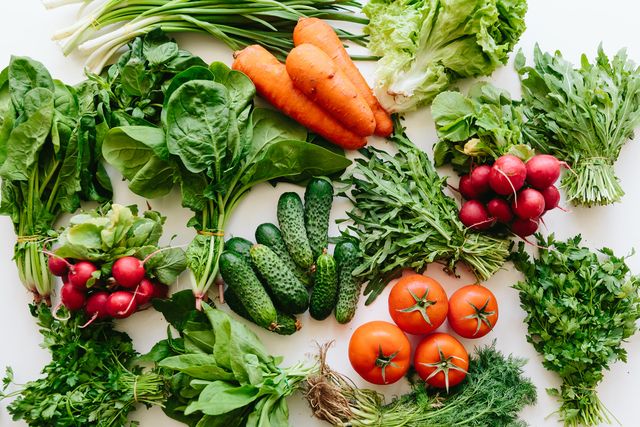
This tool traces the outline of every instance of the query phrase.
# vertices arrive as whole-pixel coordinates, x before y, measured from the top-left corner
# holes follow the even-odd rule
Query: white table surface
[[[609,55],[627,45],[631,57],[640,63],[640,45],[638,34],[640,3],[628,0],[529,0],[528,27],[519,44],[529,58],[537,41],[545,51],[560,49],[568,59],[577,62],[582,51],[593,57],[601,40]],[[581,232],[590,248],[611,247],[619,254],[627,253],[640,242],[640,230],[635,209],[640,209],[640,190],[637,184],[640,174],[634,159],[640,158],[640,146],[635,142],[624,147],[615,169],[627,194],[619,205],[589,209],[573,208],[571,213],[555,211],[544,217],[548,227],[561,239]],[[75,6],[47,12],[38,0],[3,1],[0,6],[0,67],[7,66],[11,54],[30,56],[44,63],[55,77],[70,84],[82,80],[82,57],[65,57],[50,37],[54,31],[71,23],[74,18]],[[36,378],[49,357],[39,346],[41,337],[27,307],[31,298],[20,284],[12,259],[12,248],[15,238],[12,226],[7,217],[0,217],[0,272],[2,276],[0,288],[0,369],[7,365],[13,366],[18,384]],[[521,277],[508,263],[505,268],[486,283],[497,296],[500,306],[500,319],[493,333],[480,340],[462,340],[468,349],[496,340],[500,350],[530,359],[525,369],[538,388],[538,404],[523,411],[522,416],[532,427],[560,426],[553,414],[559,404],[543,391],[559,384],[557,377],[542,367],[540,358],[525,338],[524,313],[519,306],[517,292],[510,287]],[[322,322],[314,321],[306,314],[301,317],[303,330],[290,337],[282,337],[252,326],[270,351],[285,356],[285,365],[310,356],[315,350],[315,342],[336,341],[327,358],[331,366],[353,378],[359,386],[368,386],[351,368],[347,356],[348,340],[357,326],[374,319],[390,320],[386,305],[388,289],[372,306],[359,308],[354,320],[348,325],[339,325],[331,318]],[[637,413],[640,377],[640,335],[635,335],[625,346],[629,352],[629,362],[613,364],[598,389],[601,399],[624,426],[640,426],[640,417]],[[263,186],[254,189],[238,208],[227,230],[229,234],[252,238],[256,226],[263,222],[275,222],[275,202],[282,192],[302,189],[289,185]],[[144,352],[165,335],[165,323],[158,313],[148,310],[116,324],[131,335],[138,351]],[[179,206],[179,196],[173,194],[151,204],[169,218],[165,231],[166,236],[177,234],[176,244],[187,244],[194,234],[185,225],[190,213]],[[181,46],[201,56],[207,61],[220,60],[230,64],[232,52],[209,36],[178,37]],[[430,153],[436,138],[429,108],[407,115],[408,133],[414,142]],[[291,425],[308,427],[327,425],[312,418],[309,409],[300,395],[289,399]],[[132,415],[145,427],[182,425],[166,417],[158,407],[148,410],[141,408]],[[519,96],[519,83],[511,63],[492,75],[493,82]],[[144,206],[144,200],[132,194],[114,171],[110,170],[114,181],[116,202]],[[463,272],[462,278],[447,277],[436,265],[427,272],[441,281],[449,293],[472,280],[471,274]],[[389,397],[407,391],[407,385],[401,381],[393,385],[376,388]],[[5,409],[7,402],[0,402],[0,426],[25,425],[13,422]],[[341,201],[334,203],[332,218],[343,217],[347,204]],[[373,78],[374,63],[361,64],[366,77]],[[640,257],[636,255],[628,261],[635,272],[640,272]],[[187,288],[189,284],[183,275],[176,288]]]

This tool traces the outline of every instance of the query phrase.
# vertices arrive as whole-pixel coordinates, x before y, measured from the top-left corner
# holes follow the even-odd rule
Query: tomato
[[[447,316],[448,308],[447,296],[442,286],[434,279],[417,274],[412,274],[403,277],[393,287],[389,295],[388,304],[389,312],[393,320],[403,331],[413,334],[427,334],[434,331],[443,323]]]
[[[374,384],[391,384],[403,377],[409,369],[411,349],[410,342],[404,333],[394,324],[382,321],[373,321],[359,326],[352,335],[349,345],[349,359],[354,370],[365,380]]]
[[[476,284],[472,284],[463,287],[457,290],[451,297],[449,301],[449,310],[448,317],[449,323],[453,330],[459,335],[465,338],[479,338],[484,336],[490,332],[495,326],[498,319],[498,307],[496,298],[490,290],[483,286]]]
[[[424,338],[417,347],[414,357],[414,367],[420,377],[430,385],[437,388],[444,388],[448,391],[450,387],[454,386],[463,381],[466,376],[469,365],[469,356],[463,345],[455,338],[449,334],[441,333],[435,333]]]

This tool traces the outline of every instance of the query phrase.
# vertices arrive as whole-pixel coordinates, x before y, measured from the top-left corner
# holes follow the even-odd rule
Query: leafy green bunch
[[[14,392],[5,394],[6,389],[13,383],[13,372],[8,369],[0,398],[17,397],[7,406],[14,420],[23,420],[31,426],[44,427],[84,427],[89,425],[101,427],[122,427],[130,425],[127,417],[140,403],[147,406],[161,404],[165,397],[164,379],[157,374],[144,371],[133,363],[137,355],[130,338],[126,333],[114,330],[111,321],[98,321],[88,328],[81,327],[87,321],[82,313],[70,313],[68,320],[56,320],[48,307],[41,304],[31,306],[32,315],[37,318],[43,338],[43,345],[51,354],[51,361],[43,369],[41,378],[27,383]]]
[[[521,306],[527,314],[525,321],[528,327],[527,339],[544,358],[543,365],[549,370],[556,372],[563,381],[560,389],[549,389],[549,393],[561,400],[560,416],[566,426],[596,426],[609,421],[608,412],[597,396],[596,387],[603,378],[604,371],[609,369],[610,364],[619,360],[626,361],[627,353],[621,344],[637,331],[636,323],[640,316],[640,278],[631,274],[624,258],[616,257],[610,249],[605,248],[596,253],[581,245],[581,237],[577,236],[565,242],[555,240],[553,234],[546,239],[538,235],[539,252],[538,257],[531,259],[525,251],[522,242],[513,256],[514,264],[525,276],[525,280],[516,284],[515,289],[519,290]]]
[[[101,162],[101,135],[104,130],[103,122],[94,107],[93,94],[84,84],[72,87],[52,78],[47,69],[40,63],[25,57],[12,57],[9,66],[0,73],[0,175],[2,179],[0,213],[11,218],[18,238],[14,257],[22,283],[33,294],[36,302],[43,298],[48,302],[52,287],[52,281],[47,269],[47,260],[42,251],[56,221],[61,214],[73,212],[78,209],[82,200],[103,202],[110,199],[112,192],[110,180]]]

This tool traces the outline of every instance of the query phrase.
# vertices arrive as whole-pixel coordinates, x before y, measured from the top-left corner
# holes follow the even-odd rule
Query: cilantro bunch
[[[565,242],[556,241],[552,235],[545,239],[538,235],[538,244],[548,249],[541,249],[537,258],[531,259],[521,243],[517,252],[512,255],[515,265],[525,276],[525,280],[514,285],[520,294],[521,307],[527,312],[528,335],[527,339],[544,358],[543,365],[549,370],[556,372],[563,379],[560,389],[547,390],[551,395],[559,398],[562,403],[559,414],[565,426],[593,426],[609,421],[608,412],[599,399],[595,389],[603,378],[603,372],[609,369],[610,364],[620,360],[626,362],[627,354],[621,344],[637,331],[636,321],[640,318],[640,278],[631,274],[624,257],[616,257],[610,249],[605,248],[596,253],[580,245],[581,237],[577,236]]]

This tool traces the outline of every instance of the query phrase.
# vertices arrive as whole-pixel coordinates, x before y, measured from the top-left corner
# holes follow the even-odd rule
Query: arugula
[[[531,147],[523,143],[522,127],[524,126],[524,118],[522,108],[517,101],[512,100],[509,93],[486,82],[479,82],[470,89],[467,96],[455,91],[442,92],[434,100],[431,109],[440,141],[434,146],[434,163],[438,167],[450,162],[456,171],[468,174],[473,164],[489,164],[502,155],[512,154],[526,162],[534,153]]]
[[[145,126],[122,126],[110,130],[104,139],[103,154],[106,160],[124,175],[132,191],[144,197],[153,198],[168,194],[176,184],[180,187],[183,206],[192,210],[195,214],[188,224],[196,229],[198,233],[186,251],[194,291],[198,306],[217,276],[219,259],[224,247],[224,229],[234,209],[251,188],[259,183],[282,179],[303,180],[313,176],[330,175],[344,170],[351,162],[342,155],[306,141],[307,133],[304,128],[273,110],[254,108],[255,87],[249,78],[216,61],[207,68],[196,66],[179,73],[167,84],[161,116],[161,127]]]
[[[190,291],[182,291],[172,295],[171,300],[154,300],[154,305],[180,334],[180,338],[174,338],[169,331],[168,339],[158,342],[144,359],[156,362],[160,372],[167,376],[171,394],[164,409],[167,415],[190,426],[269,426],[278,427],[288,425],[288,410],[286,398],[297,390],[308,376],[314,373],[317,367],[300,364],[287,368],[279,368],[282,358],[271,356],[255,334],[244,325],[205,303],[202,311],[194,309],[195,298]]]
[[[528,327],[527,339],[543,357],[543,365],[549,370],[556,372],[562,380],[561,389],[548,389],[549,394],[561,400],[559,415],[566,426],[594,426],[610,422],[608,412],[599,400],[595,388],[603,378],[603,373],[616,360],[626,361],[627,353],[621,344],[637,331],[636,323],[640,316],[640,278],[631,274],[624,257],[616,257],[610,249],[605,248],[596,253],[583,246],[579,235],[564,242],[555,240],[553,234],[546,239],[537,234],[539,252],[538,257],[531,259],[525,251],[523,242],[513,256],[514,265],[525,275],[525,279],[513,287],[519,291],[521,306],[527,314],[525,321]]]
[[[624,144],[633,136],[634,128],[640,125],[640,68],[628,59],[625,50],[620,50],[610,61],[601,46],[593,64],[583,54],[580,67],[576,68],[558,52],[554,54],[542,53],[537,44],[534,51],[534,66],[527,66],[523,52],[519,52],[515,60],[516,69],[520,75],[523,97],[524,113],[528,120],[524,130],[527,142],[538,150],[555,156],[571,165],[572,172],[564,175],[562,182],[568,200],[576,204],[588,206],[605,205],[620,201],[624,193],[615,174],[614,165]]]
[[[86,321],[82,313],[70,313],[67,320],[56,320],[48,307],[41,304],[31,306],[32,315],[37,318],[43,338],[43,347],[50,351],[52,359],[42,370],[43,377],[28,383],[12,393],[4,393],[13,382],[13,372],[8,367],[0,399],[16,397],[7,407],[14,420],[23,420],[31,426],[52,427],[85,426],[89,425],[107,427],[126,426],[131,425],[126,416],[140,403],[148,406],[162,403],[164,399],[164,379],[156,373],[146,372],[132,363],[137,354],[134,349],[130,337],[125,333],[114,330],[111,321],[96,322],[89,328],[81,328]]]
[[[42,64],[25,57],[12,57],[9,65],[0,75],[0,175],[2,179],[0,213],[11,218],[18,238],[14,251],[21,282],[33,293],[36,303],[43,298],[48,302],[52,287],[52,279],[48,273],[46,257],[41,251],[52,231],[53,224],[62,213],[73,212],[78,209],[82,200],[104,202],[111,198],[112,190],[109,178],[101,162],[101,141],[99,137],[100,114],[88,100],[82,87],[75,88],[53,79]]]

